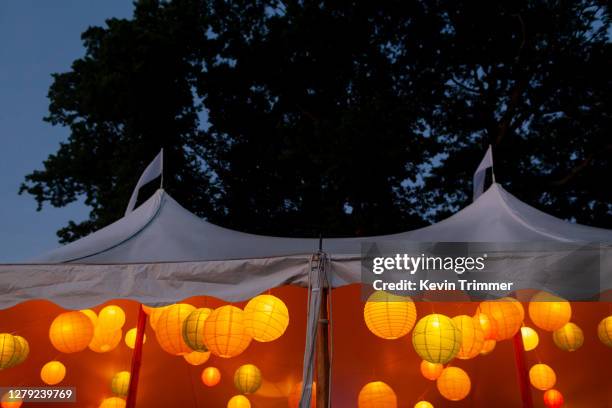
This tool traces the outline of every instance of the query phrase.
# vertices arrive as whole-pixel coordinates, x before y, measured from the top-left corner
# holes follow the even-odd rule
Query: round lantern
[[[445,364],[454,358],[457,354],[461,346],[461,332],[449,317],[439,314],[430,314],[419,320],[412,333],[412,341],[414,349],[421,358],[432,363],[438,363]]]
[[[114,375],[111,381],[111,388],[113,393],[117,395],[125,398],[128,394],[130,379],[130,372],[126,371],[122,371]]]
[[[461,346],[459,351],[457,354],[457,358],[462,359],[470,359],[476,357],[480,352],[484,343],[484,333],[478,321],[471,317],[466,315],[460,315],[451,319],[455,325],[461,332]]]
[[[15,356],[11,366],[15,366],[20,364],[26,360],[29,354],[30,350],[29,344],[27,340],[21,336],[15,335],[17,336],[13,336],[18,345],[17,349],[18,351]]]
[[[514,336],[520,328],[522,323],[521,313],[515,302],[508,301],[508,300],[501,299],[493,301],[484,301],[479,305],[477,313],[487,315],[491,328],[489,335],[491,339],[498,341],[508,339]],[[478,320],[481,320],[480,315]]]
[[[299,408],[299,404],[302,390],[303,382],[300,382],[293,385],[290,392],[288,396],[288,408]],[[310,408],[316,408],[316,382],[313,382],[311,390]]]
[[[164,351],[174,355],[180,355],[189,353],[193,351],[185,342],[183,338],[183,324],[191,312],[195,310],[194,306],[184,303],[180,303],[167,307],[161,314],[157,323],[156,330],[156,336],[159,344]]]
[[[555,385],[556,381],[556,375],[553,369],[549,366],[545,364],[534,364],[531,368],[529,372],[529,376],[531,384],[537,389],[544,391],[551,389]]]
[[[564,299],[545,292],[539,292],[530,300],[528,311],[531,319],[535,325],[542,329],[549,331],[554,331],[564,326],[571,318],[572,312],[570,303]]]
[[[375,335],[384,339],[396,339],[409,333],[414,326],[416,319],[416,308],[413,301],[410,297],[394,295],[383,291],[376,291],[370,295],[364,307],[364,319],[367,327]]]
[[[467,373],[463,370],[457,367],[447,367],[442,372],[436,383],[438,390],[443,397],[451,401],[458,401],[464,399],[469,394],[471,387],[471,382]]]
[[[242,394],[248,394],[256,392],[260,387],[262,383],[262,376],[261,372],[258,367],[252,364],[241,365],[235,372],[234,377],[234,384],[237,390]]]
[[[484,341],[483,346],[480,352],[481,355],[487,355],[491,353],[494,349],[496,345],[496,341],[492,339],[490,339]]]
[[[127,331],[125,335],[125,340],[124,338],[125,343],[129,348],[134,349],[135,347],[136,338],[137,332],[137,328],[132,328]],[[146,343],[146,333],[143,337],[143,344]]]
[[[564,398],[562,394],[558,390],[554,389],[550,389],[545,392],[543,396],[544,402],[547,408],[561,408],[564,403]]]
[[[201,365],[208,361],[209,358],[211,353],[209,352],[203,352],[193,351],[193,352],[186,354],[183,355],[183,357],[187,363],[188,363],[195,366]]]
[[[234,396],[228,401],[227,408],[250,408],[251,406],[250,401],[245,396],[241,395],[237,395],[235,396]]]
[[[608,347],[612,347],[612,316],[610,316],[605,318],[599,323],[598,328],[598,336],[601,342]]]
[[[208,367],[203,370],[203,371],[201,375],[202,382],[208,387],[212,387],[216,385],[220,382],[221,378],[221,374],[219,370],[215,367]]]
[[[382,381],[377,381],[366,384],[360,391],[358,397],[358,408],[397,408],[397,398],[395,393],[392,388]]]
[[[0,400],[0,407],[3,408],[20,408],[22,405],[22,398],[12,397],[8,392],[4,394]]]
[[[121,341],[122,337],[122,330],[107,331],[98,326],[94,331],[94,335],[89,345],[89,349],[97,353],[105,353],[114,350],[118,346]]]
[[[94,328],[97,324],[98,317],[96,313],[93,310],[89,309],[83,309],[85,310],[80,310],[80,312],[86,315],[90,320],[94,326]]]
[[[584,341],[584,337],[583,332],[580,327],[573,323],[567,323],[559,329],[558,329],[553,332],[553,338],[554,342],[561,350],[568,351],[572,352],[578,349],[583,345]]]
[[[66,368],[61,362],[57,361],[50,361],[43,366],[40,373],[41,378],[44,383],[48,385],[55,385],[61,382],[65,378],[66,372]]]
[[[20,357],[21,345],[18,339],[15,338],[17,337],[7,333],[2,333],[0,336],[0,370],[12,367],[16,364]]]
[[[124,408],[126,407],[126,403],[124,399],[116,397],[106,398],[100,405],[99,408]]]
[[[188,315],[183,324],[183,329],[182,333],[184,342],[193,350],[203,352],[207,351],[206,345],[204,343],[204,322],[212,312],[212,309],[206,308],[200,308],[194,310]]]
[[[244,312],[235,306],[227,305],[216,309],[211,314],[205,321],[204,330],[204,341],[209,350],[215,355],[220,357],[227,358],[235,357],[243,352],[249,345],[252,339],[250,335],[246,332],[246,328],[244,324]]]
[[[439,377],[442,372],[444,368],[442,364],[428,362],[430,361],[423,360],[420,365],[420,369],[422,374],[425,378],[429,380],[434,381]]]
[[[486,314],[482,313],[475,313],[474,319],[479,323],[481,328],[483,331],[485,341],[490,340],[494,340],[495,336],[494,327],[490,318]]]
[[[244,323],[247,333],[255,340],[259,342],[269,342],[277,339],[285,333],[289,323],[289,312],[287,307],[282,300],[272,295],[259,295],[250,300],[244,308]]]
[[[519,313],[521,322],[522,321],[524,321],[525,315],[525,311],[523,306],[521,302],[514,298],[510,297],[505,297],[498,300],[508,302],[514,305],[517,309]]]
[[[102,329],[106,331],[113,331],[121,329],[125,323],[126,317],[124,311],[118,306],[114,305],[110,305],[105,307],[99,312],[98,319],[98,326]]]
[[[89,318],[84,314],[78,311],[74,311],[61,314],[54,319],[49,330],[49,337],[52,344],[58,351],[65,353],[72,353],[81,351],[87,348],[93,337],[94,333],[94,327]]]
[[[434,408],[434,407],[430,402],[426,401],[420,401],[415,404],[414,408]]]
[[[539,342],[539,337],[536,331],[529,327],[525,326],[521,328],[521,333],[524,349],[525,351],[529,351],[534,350],[538,346]]]
[[[150,325],[153,330],[155,331],[157,327],[157,324],[162,313],[168,308],[173,305],[167,305],[169,306],[165,306],[153,308],[150,309],[149,320]]]

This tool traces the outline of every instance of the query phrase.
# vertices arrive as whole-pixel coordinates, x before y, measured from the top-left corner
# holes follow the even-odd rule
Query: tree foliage
[[[187,208],[219,224],[256,233],[291,235],[357,235],[389,233],[434,221],[469,203],[472,173],[489,143],[494,147],[496,179],[522,199],[557,216],[604,227],[612,227],[612,193],[605,186],[610,175],[612,50],[610,42],[611,13],[607,3],[593,0],[571,1],[389,1],[363,2],[234,0],[178,0],[167,2],[144,0],[137,2],[131,20],[109,19],[104,27],[91,27],[82,35],[86,53],[65,73],[55,74],[49,93],[49,123],[70,128],[70,138],[44,162],[44,168],[27,176],[21,190],[32,194],[40,205],[64,206],[82,196],[92,209],[89,219],[58,231],[62,241],[74,240],[120,217],[139,174],[162,146],[166,153],[166,189]]]

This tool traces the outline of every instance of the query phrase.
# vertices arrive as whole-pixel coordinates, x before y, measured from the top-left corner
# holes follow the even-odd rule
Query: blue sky
[[[70,220],[80,221],[87,218],[88,209],[80,202],[58,209],[46,205],[41,212],[36,212],[36,202],[30,195],[17,195],[19,186],[25,175],[42,166],[42,161],[51,153],[55,152],[60,142],[68,138],[68,129],[53,127],[41,119],[46,115],[48,106],[47,92],[51,81],[51,73],[68,71],[72,61],[83,55],[84,50],[79,36],[88,26],[104,24],[105,19],[112,17],[129,18],[134,7],[130,0],[57,0],[50,1],[28,0],[7,0],[0,3],[0,262],[25,260],[35,255],[58,246],[56,231]]]

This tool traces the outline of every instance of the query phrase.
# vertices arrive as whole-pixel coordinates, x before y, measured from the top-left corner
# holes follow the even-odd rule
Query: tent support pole
[[[321,304],[319,314],[319,324],[317,336],[317,371],[316,394],[316,408],[327,408],[329,399],[329,377],[330,365],[329,342],[329,326],[328,299],[329,289],[325,283],[321,289],[322,293]]]
[[[140,305],[139,308],[136,337],[134,351],[132,357],[130,376],[130,380],[126,404],[126,408],[135,408],[136,404],[137,389],[142,357],[142,351],[144,340],[144,335],[147,316],[142,305]]]
[[[521,394],[522,408],[533,408],[533,404],[527,368],[524,347],[521,331],[520,329],[513,338],[514,353],[516,366],[516,370]]]

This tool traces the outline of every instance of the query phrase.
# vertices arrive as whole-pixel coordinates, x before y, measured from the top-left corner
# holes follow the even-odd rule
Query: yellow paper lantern
[[[414,408],[434,408],[434,407],[430,402],[426,401],[420,401],[415,404]]]
[[[259,295],[250,300],[244,308],[244,323],[247,333],[255,340],[259,342],[269,342],[277,339],[283,335],[287,328],[289,323],[289,312],[287,307],[281,299],[272,295]]]
[[[237,395],[235,396],[234,396],[228,401],[227,408],[250,408],[251,406],[250,401],[245,396],[241,395]]]
[[[18,352],[15,357],[12,367],[20,364],[26,360],[29,354],[30,350],[29,344],[27,340],[21,336],[15,335],[14,338],[17,342],[19,346],[18,347]]]
[[[556,375],[553,369],[549,366],[545,364],[536,364],[531,367],[529,372],[529,376],[531,384],[537,389],[544,391],[551,389],[555,385],[556,381]]]
[[[8,368],[13,367],[19,359],[21,350],[21,345],[18,339],[15,338],[17,337],[7,333],[2,333],[0,336],[0,370]]]
[[[227,305],[214,310],[205,322],[204,331],[204,340],[207,347],[214,355],[224,358],[229,358],[234,357],[242,353],[250,344],[252,337],[246,332],[246,328],[244,322],[244,312],[235,306]]]
[[[201,379],[204,384],[209,387],[213,387],[219,383],[221,379],[221,374],[219,370],[215,367],[208,367],[203,370],[201,375]]]
[[[262,376],[261,372],[258,367],[252,364],[241,365],[235,372],[234,377],[234,384],[237,390],[242,394],[248,394],[256,392],[260,387],[262,383]]]
[[[598,326],[598,336],[601,342],[608,347],[612,347],[612,316],[609,316],[603,319],[602,319]]]
[[[130,379],[130,372],[126,371],[121,371],[113,376],[111,383],[111,389],[113,393],[119,396],[123,397],[127,397],[129,389]]]
[[[96,324],[97,325],[98,316],[97,315],[93,310],[89,309],[84,309],[79,311],[84,314],[89,318],[95,328]]]
[[[525,351],[529,351],[534,350],[538,346],[539,342],[539,337],[536,331],[529,327],[525,326],[521,328],[521,332],[524,349]]]
[[[299,408],[299,404],[302,390],[303,382],[300,382],[293,385],[288,396],[288,408]],[[310,408],[316,408],[316,382],[312,383],[311,393]]]
[[[367,327],[373,334],[384,339],[397,339],[409,333],[414,326],[416,319],[416,308],[411,298],[406,296],[400,296],[381,291],[376,291],[370,295],[364,307],[364,319]]]
[[[423,359],[420,365],[420,370],[422,374],[425,378],[429,380],[434,381],[439,377],[441,373],[444,368],[442,364],[436,363],[432,363]]]
[[[479,322],[476,319],[466,315],[461,315],[452,318],[452,320],[461,333],[461,346],[459,351],[457,354],[457,358],[462,359],[470,359],[476,357],[480,352],[484,343],[484,333],[480,326]]]
[[[22,405],[22,399],[14,396],[12,396],[8,392],[4,394],[0,400],[0,407],[3,408],[20,408]]]
[[[173,305],[169,305],[167,306],[158,307],[154,308],[151,308],[149,316],[149,323],[152,329],[155,331],[157,327],[157,324],[162,313],[168,308]]]
[[[50,361],[43,366],[40,373],[41,378],[44,383],[48,385],[55,385],[61,382],[65,378],[66,372],[66,368],[61,362],[57,361]]]
[[[366,384],[360,391],[358,397],[358,408],[397,408],[397,398],[395,393],[391,387],[382,381],[377,381]]]
[[[192,350],[204,352],[207,350],[204,340],[204,323],[208,317],[212,313],[212,309],[206,308],[199,308],[191,312],[184,321],[182,335],[185,342]]]
[[[553,333],[553,339],[555,344],[561,349],[565,351],[574,351],[578,349],[583,345],[584,341],[584,337],[583,332],[580,327],[573,323],[567,323],[559,329],[555,330]]]
[[[564,299],[545,292],[539,292],[530,300],[528,311],[531,319],[535,325],[542,329],[549,331],[554,331],[564,326],[571,318],[572,312],[570,303]]]
[[[481,355],[487,355],[491,353],[494,349],[496,345],[496,341],[492,339],[490,339],[484,341],[483,346],[480,352]]]
[[[207,352],[203,352],[193,351],[193,352],[186,354],[183,355],[183,357],[187,363],[188,363],[195,366],[201,365],[208,361],[209,358],[211,353],[209,351]]]
[[[507,299],[501,299],[499,300],[481,302],[477,310],[477,314],[483,314],[487,316],[491,327],[489,338],[498,341],[512,338],[519,330],[523,321],[521,313],[515,302],[508,301]],[[482,320],[479,315],[479,319],[482,326]]]
[[[126,317],[124,311],[118,306],[114,305],[110,305],[103,308],[100,312],[98,316],[98,321],[97,326],[106,331],[115,331],[121,329],[125,323]]]
[[[461,346],[461,333],[450,318],[440,314],[431,314],[421,318],[413,330],[412,339],[413,346],[418,355],[423,359],[433,363],[445,364],[454,358],[457,354]]]
[[[126,332],[124,340],[126,345],[130,348],[133,349],[135,348],[136,337],[137,333],[137,328],[133,328],[131,329],[130,329]],[[143,344],[146,343],[146,334],[144,334],[143,337]]]
[[[91,341],[88,346],[93,351],[97,353],[104,353],[109,352],[113,350],[118,346],[121,341],[122,337],[122,330],[107,331],[98,326],[94,331],[94,335]]]
[[[463,370],[457,367],[447,367],[442,372],[436,383],[438,390],[443,397],[451,401],[458,401],[464,399],[469,393],[471,389],[471,382],[467,373]]]
[[[99,408],[125,408],[126,406],[126,402],[124,399],[116,397],[106,398],[100,405]]]
[[[191,312],[195,310],[194,306],[184,303],[180,303],[167,307],[161,314],[157,323],[156,330],[156,337],[161,348],[165,351],[173,355],[181,355],[189,353],[193,351],[185,342],[183,338],[183,324]]]
[[[89,318],[84,314],[78,311],[64,312],[55,318],[52,323],[49,330],[49,337],[52,344],[58,351],[65,353],[73,353],[81,351],[87,348],[93,337],[94,333],[94,327]]]

